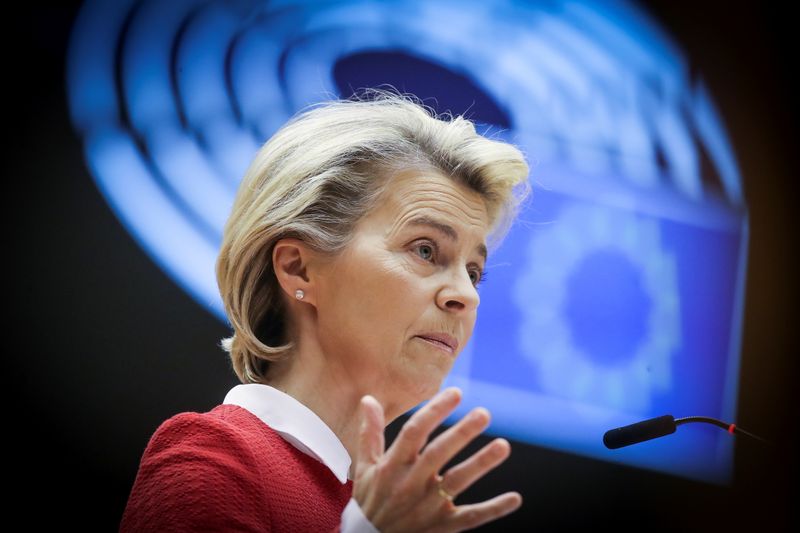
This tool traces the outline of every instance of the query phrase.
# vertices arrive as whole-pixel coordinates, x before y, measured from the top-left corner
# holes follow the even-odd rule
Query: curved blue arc
[[[122,91],[126,98],[126,110],[132,127],[143,140],[148,156],[160,175],[191,213],[190,218],[201,222],[197,230],[217,244],[221,238],[221,231],[233,200],[235,185],[220,179],[193,134],[185,129],[177,104],[177,88],[173,83],[172,49],[178,32],[184,23],[202,3],[198,0],[183,0],[169,3],[169,8],[163,8],[159,2],[145,2],[134,14],[122,50]]]
[[[226,185],[234,188],[246,170],[247,162],[262,144],[238,124],[227,85],[226,66],[230,43],[234,41],[241,24],[237,14],[224,5],[209,4],[194,15],[184,29],[176,54],[175,76],[179,101],[182,105],[187,126],[201,142],[215,175],[223,177]]]
[[[194,14],[184,27],[181,40],[176,44],[174,77],[176,81],[177,98],[181,103],[188,126],[193,129],[210,119],[220,115],[232,116],[231,99],[226,86],[226,59],[230,43],[234,41],[241,22],[236,15],[223,5],[215,4],[208,4]]]
[[[203,227],[197,229],[207,234],[217,245],[221,240],[221,234],[235,195],[235,185],[229,182],[225,183],[208,162],[207,154],[198,144],[193,136],[189,134],[176,123],[164,121],[158,128],[153,128],[145,140],[152,163],[164,180],[187,207],[194,219],[200,221]]]
[[[125,104],[132,127],[142,135],[146,135],[153,129],[160,127],[165,121],[179,123],[181,119],[176,104],[176,94],[172,78],[172,62],[176,36],[185,20],[200,4],[202,0],[177,0],[164,3],[151,1],[143,2],[135,12],[129,25],[125,40],[122,44],[121,67],[122,90],[125,97]]]
[[[230,76],[234,102],[245,125],[258,133],[260,140],[264,141],[290,118],[292,114],[283,95],[283,88],[278,73],[283,48],[281,42],[277,40],[267,31],[257,28],[252,28],[239,37],[231,53],[230,66]]]
[[[76,129],[83,133],[104,124],[117,122],[120,118],[120,106],[114,75],[116,66],[115,62],[116,44],[130,12],[135,4],[135,0],[121,0],[117,2],[110,2],[103,0],[89,0],[83,7],[76,18],[71,35],[67,56],[67,93],[71,120]]]
[[[225,315],[216,288],[214,267],[218,246],[196,231],[196,227],[156,181],[152,179],[152,173],[135,143],[125,131],[117,128],[97,129],[85,141],[86,156],[93,174],[105,177],[97,181],[100,190],[117,215],[137,241],[163,270],[167,273],[202,306],[224,321]],[[185,261],[187,257],[192,258],[192,262]]]

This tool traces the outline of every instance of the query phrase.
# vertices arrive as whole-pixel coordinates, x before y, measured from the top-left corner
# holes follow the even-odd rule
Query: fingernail
[[[490,414],[488,410],[482,407],[476,407],[470,414],[470,419],[475,421],[482,420],[488,423],[490,419]]]
[[[446,400],[447,399],[451,399],[460,398],[462,393],[460,389],[456,387],[450,387],[444,390]]]
[[[517,496],[518,497],[515,505],[512,510],[516,510],[519,509],[522,505],[523,501],[522,497],[519,493],[515,493]]]
[[[496,452],[510,455],[511,447],[507,440],[499,438],[494,441],[493,445]]]

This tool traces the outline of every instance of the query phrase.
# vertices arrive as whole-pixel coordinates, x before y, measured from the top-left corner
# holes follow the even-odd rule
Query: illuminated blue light
[[[114,66],[121,69],[122,86],[120,88],[125,98],[125,106],[132,128],[141,134],[148,135],[152,129],[157,129],[166,121],[178,123],[180,119],[173,85],[172,54],[173,41],[180,28],[184,18],[191,14],[191,9],[200,2],[196,0],[179,0],[164,3],[158,2],[144,2],[139,4],[131,19],[124,35],[125,41],[121,49],[120,63]]]
[[[239,26],[239,18],[224,6],[212,4],[189,20],[177,49],[175,75],[178,101],[181,105],[188,129],[194,133],[205,150],[216,175],[223,176],[227,184],[237,184],[260,145],[250,132],[242,128],[236,119],[236,115],[226,83],[226,59],[227,46],[236,36]]]
[[[673,256],[661,249],[659,230],[656,222],[629,215],[622,210],[576,204],[560,214],[551,228],[532,236],[526,264],[531,265],[513,288],[513,295],[523,317],[520,332],[520,349],[537,369],[542,389],[553,395],[641,415],[647,414],[651,397],[668,389],[671,383],[670,360],[680,343],[680,324],[677,282]],[[632,346],[634,354],[615,365],[598,364],[596,352],[604,351],[603,343],[621,343],[612,337],[613,332],[602,330],[604,323],[595,324],[588,347],[585,339],[575,338],[576,329],[584,329],[583,337],[588,337],[585,325],[576,327],[577,311],[570,308],[571,292],[582,289],[568,284],[598,252],[618,252],[641,276],[641,289],[649,303],[644,336]],[[619,311],[607,319],[623,330],[622,335],[640,336],[637,320],[630,323],[629,310]],[[596,315],[608,310],[609,302],[596,301],[584,304],[582,312]],[[627,299],[616,302],[617,306],[637,306],[637,299]],[[595,284],[608,284],[600,272],[595,274]],[[537,301],[537,306],[530,306],[529,301]]]
[[[467,112],[484,132],[519,144],[533,164],[534,199],[491,262],[489,282],[482,288],[481,320],[448,381],[465,389],[465,401],[457,415],[480,403],[493,410],[494,431],[533,443],[708,480],[727,480],[732,449],[728,441],[687,431],[670,439],[611,454],[601,446],[601,435],[608,428],[666,412],[735,419],[741,309],[747,247],[747,213],[735,157],[720,118],[701,80],[691,80],[682,54],[648,17],[624,1],[545,2],[502,0],[318,1],[88,0],[76,21],[68,54],[67,82],[71,118],[84,140],[85,158],[98,187],[126,228],[153,260],[205,308],[225,320],[214,277],[214,261],[239,180],[260,145],[297,111],[320,100],[389,81],[413,92],[440,111]],[[701,151],[707,152],[714,176],[702,176]],[[601,271],[613,267],[604,286]],[[610,279],[626,290],[611,291]],[[721,191],[705,185],[718,179]]]
[[[196,230],[197,225],[159,183],[153,179],[153,173],[137,148],[126,132],[110,128],[106,130],[98,130],[86,138],[86,150],[91,171],[96,175],[104,175],[106,179],[98,181],[98,185],[117,215],[128,228],[141,246],[150,251],[151,255],[161,267],[199,302],[208,308],[218,297],[217,291],[212,292],[206,289],[215,284],[214,263],[218,249]]]
[[[609,246],[585,255],[567,280],[568,294],[561,311],[569,320],[574,345],[588,355],[598,364],[613,367],[630,360],[645,334],[647,317],[650,311],[650,300],[642,288],[639,272],[629,259],[613,247]]]
[[[276,74],[280,69],[280,61],[283,43],[279,39],[280,35],[275,35],[264,29],[255,29],[242,34],[231,52],[230,65],[230,74],[233,102],[240,113],[243,129],[257,132],[259,138],[265,140],[291,117],[291,108],[285,98],[281,80]]]

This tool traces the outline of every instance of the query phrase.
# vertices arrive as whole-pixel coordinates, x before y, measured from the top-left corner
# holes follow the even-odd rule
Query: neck
[[[351,459],[350,478],[357,460],[358,440],[360,421],[359,405],[361,397],[371,392],[360,390],[357,380],[333,360],[324,356],[318,344],[306,336],[301,336],[302,341],[296,342],[294,351],[283,361],[272,364],[269,374],[269,385],[284,392],[299,401],[311,410],[335,433],[346,449]]]

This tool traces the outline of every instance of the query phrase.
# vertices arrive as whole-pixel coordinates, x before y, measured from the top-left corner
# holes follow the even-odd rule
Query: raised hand
[[[496,439],[466,460],[440,475],[440,470],[461,450],[487,427],[490,419],[488,411],[478,407],[426,445],[431,432],[453,411],[460,401],[462,393],[454,387],[439,393],[408,420],[389,449],[385,451],[383,408],[373,396],[363,396],[361,403],[361,424],[354,484],[354,497],[369,520],[380,532],[436,531],[449,532],[470,529],[513,512],[522,504],[521,496],[515,492],[506,493],[480,503],[457,506],[452,500],[509,456],[511,447],[505,439]]]

